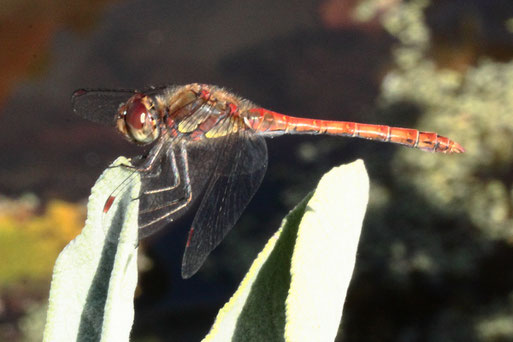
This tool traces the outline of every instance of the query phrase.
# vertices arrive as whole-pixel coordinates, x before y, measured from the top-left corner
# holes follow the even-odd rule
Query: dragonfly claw
[[[453,141],[453,143],[450,147],[448,151],[448,153],[464,153],[465,151],[465,150],[461,145],[456,142]]]

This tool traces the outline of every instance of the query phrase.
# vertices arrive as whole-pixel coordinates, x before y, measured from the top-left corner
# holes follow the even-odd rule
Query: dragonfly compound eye
[[[152,109],[151,101],[148,97],[141,94],[137,94],[128,100],[126,104],[120,108],[119,116],[117,121],[118,129],[130,140],[139,144],[145,144],[153,142],[159,136],[159,131],[155,113]]]

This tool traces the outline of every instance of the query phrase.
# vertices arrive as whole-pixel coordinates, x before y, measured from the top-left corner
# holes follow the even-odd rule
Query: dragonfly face
[[[126,103],[121,105],[118,111],[118,116],[116,123],[118,129],[128,140],[137,144],[147,144],[156,140],[159,136],[159,120],[153,101],[150,97],[143,94],[137,93],[129,99]]]

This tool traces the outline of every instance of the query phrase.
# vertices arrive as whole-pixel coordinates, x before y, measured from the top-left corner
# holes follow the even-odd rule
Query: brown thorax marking
[[[215,116],[210,119],[205,118],[195,125],[191,125],[191,121],[179,123],[177,128],[179,133],[191,133],[198,129],[208,138],[214,138],[237,132],[245,126],[243,120],[238,115],[240,106],[242,103],[240,98],[218,87],[204,84],[193,83],[179,88],[170,90],[171,93],[166,96],[157,98],[157,106],[162,109],[161,112],[163,116],[167,113],[171,119],[175,113],[184,107],[199,99],[204,99],[206,105],[216,109],[214,112],[218,112],[222,115],[234,115],[234,118],[219,121]],[[201,132],[197,132],[195,135],[201,134]]]
[[[199,98],[204,98],[210,106],[215,107],[221,112],[225,111],[229,103],[239,106],[241,101],[238,97],[217,87],[204,84],[193,83],[172,91],[173,92],[167,101],[165,101],[165,97],[159,97],[157,100],[159,109],[167,107],[167,112],[171,114],[190,103]]]

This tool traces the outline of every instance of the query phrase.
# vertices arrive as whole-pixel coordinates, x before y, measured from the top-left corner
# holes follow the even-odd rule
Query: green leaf
[[[309,195],[285,218],[279,231],[270,239],[253,264],[238,289],[230,300],[220,311],[209,334],[203,341],[333,341],[336,336],[342,315],[343,306],[354,267],[360,233],[368,199],[369,183],[363,162],[359,160],[353,163],[335,168],[323,177],[314,193]]]
[[[323,177],[314,193],[309,195],[287,216],[280,229],[269,241],[252,266],[236,293],[220,312],[206,341],[234,341],[331,340],[335,338],[341,317],[343,304],[354,266],[357,246],[368,197],[368,179],[362,162],[358,161],[349,165],[335,168]],[[55,265],[44,337],[44,341],[128,341],[133,319],[133,295],[137,280],[137,227],[138,204],[137,198],[140,186],[138,175],[125,168],[111,167],[105,171],[93,188],[88,207],[88,218],[83,232],[62,251]],[[111,207],[105,215],[103,209],[114,188],[119,190]],[[112,165],[129,164],[126,159],[120,158]],[[134,177],[134,181],[126,182],[127,177]]]
[[[137,262],[138,200],[132,200],[138,196],[140,185],[137,174],[123,167],[110,167],[101,176],[93,188],[88,205],[88,214],[86,224],[80,235],[70,242],[60,254],[55,264],[51,286],[47,319],[44,334],[44,341],[128,341],[134,315],[133,297],[137,281]],[[114,189],[121,189],[107,213],[103,214],[103,207]],[[119,158],[111,166],[130,163],[124,158]],[[136,181],[120,183],[130,176]]]

